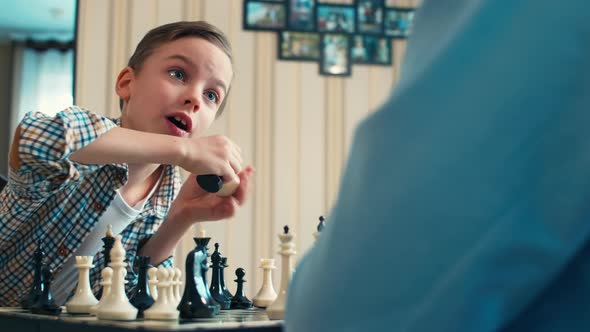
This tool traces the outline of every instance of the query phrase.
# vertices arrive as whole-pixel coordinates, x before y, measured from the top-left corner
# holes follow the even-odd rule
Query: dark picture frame
[[[277,56],[279,60],[290,61],[311,61],[319,63],[319,74],[329,76],[351,76],[352,65],[393,66],[395,39],[407,39],[411,35],[416,8],[412,7],[401,7],[389,0],[351,0],[338,2],[319,0],[243,0],[243,30],[274,31],[277,35]]]
[[[321,51],[320,34],[311,32],[287,31],[281,31],[277,34],[279,35],[278,50],[277,52],[280,60],[288,60],[311,61],[318,62],[321,57]]]
[[[381,65],[388,66],[392,64],[393,45],[390,38],[377,35],[363,35],[357,34],[352,37],[351,46],[351,60],[353,64],[360,64]]]
[[[356,32],[360,34],[382,34],[383,30],[384,4],[384,0],[355,0],[356,16]]]
[[[385,7],[384,24],[384,35],[393,38],[403,39],[407,38],[410,34],[412,29],[413,21],[415,13],[415,8],[397,7]]]
[[[350,5],[336,4],[325,4],[321,3],[316,5],[316,12],[317,32],[335,33],[346,33],[351,34],[355,33],[356,15],[355,7]]]
[[[287,14],[288,20],[287,25],[289,30],[294,31],[311,32],[315,32],[316,26],[316,0],[287,0]]]
[[[269,31],[276,31],[285,29],[287,26],[287,16],[286,5],[283,1],[261,0],[245,0],[243,10],[243,29],[246,30]]]
[[[330,76],[351,76],[351,68],[350,47],[351,39],[349,34],[335,33],[323,33],[321,36],[321,56],[319,70],[320,74]]]

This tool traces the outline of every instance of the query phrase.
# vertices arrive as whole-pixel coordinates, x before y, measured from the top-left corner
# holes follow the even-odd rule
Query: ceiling
[[[0,40],[33,38],[38,39],[73,39],[75,28],[76,0],[0,0]]]

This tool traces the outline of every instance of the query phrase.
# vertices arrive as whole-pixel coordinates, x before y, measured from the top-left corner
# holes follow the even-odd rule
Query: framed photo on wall
[[[384,4],[383,0],[355,0],[356,16],[356,32],[362,34],[383,34],[383,20]]]
[[[407,38],[411,32],[414,17],[415,9],[413,8],[407,8],[394,7],[385,9],[384,28],[384,35],[394,38]]]
[[[320,61],[320,37],[319,33],[285,31],[281,31],[279,34],[279,50],[278,48],[279,59],[284,60],[315,61]]]
[[[316,0],[288,0],[287,9],[288,24],[288,29],[292,31],[315,31],[316,21],[315,14],[315,10]]]
[[[285,29],[287,25],[286,3],[282,2],[270,0],[244,0],[243,17],[243,28],[246,30],[262,30],[273,31]]]
[[[321,49],[320,74],[334,76],[351,76],[350,44],[350,35],[346,34],[326,33],[321,35]]]
[[[344,33],[349,33],[351,34],[355,32],[355,6],[336,4],[318,4],[316,8],[317,30],[319,32]]]
[[[365,35],[356,35],[352,37],[350,57],[353,64],[389,65],[392,65],[392,44],[389,37]]]

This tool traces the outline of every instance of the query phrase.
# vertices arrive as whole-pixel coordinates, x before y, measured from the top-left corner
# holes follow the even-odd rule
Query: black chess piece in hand
[[[237,289],[235,294],[231,301],[231,309],[247,309],[252,308],[253,302],[248,299],[244,293],[244,289],[243,284],[247,281],[244,279],[245,273],[244,268],[238,268],[235,272],[237,279],[233,281],[237,282]]]
[[[44,283],[44,287],[41,296],[37,302],[31,307],[31,312],[35,314],[50,315],[59,315],[61,312],[61,307],[55,304],[51,291],[51,281],[53,272],[48,266],[44,266],[42,270],[42,275]]]
[[[213,174],[208,174],[204,175],[198,175],[196,178],[197,182],[201,188],[210,193],[216,193],[220,191],[223,185],[223,180],[220,176]]]

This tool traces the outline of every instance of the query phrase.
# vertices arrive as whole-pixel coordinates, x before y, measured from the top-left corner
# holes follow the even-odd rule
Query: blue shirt
[[[417,15],[402,69],[402,79],[387,102],[358,126],[335,206],[315,247],[301,260],[290,285],[285,322],[287,332],[298,331],[583,331],[590,330],[590,227],[590,37],[589,2],[582,0],[562,2],[550,0],[426,0]]]
[[[40,242],[47,255],[47,261],[54,274],[58,274],[63,264],[79,247],[113,199],[117,189],[126,183],[128,170],[126,164],[87,165],[77,163],[69,159],[69,155],[87,145],[118,124],[118,120],[109,119],[77,107],[71,107],[52,117],[39,113],[28,113],[19,125],[21,129],[17,145],[20,168],[9,168],[9,183],[0,194],[0,306],[18,306],[20,299],[29,291],[33,278],[33,254]],[[152,236],[166,216],[169,207],[180,188],[180,176],[176,167],[165,164],[163,177],[158,188],[146,202],[143,211],[120,233],[126,253],[128,290],[136,284],[137,275],[132,268],[138,248]],[[91,284],[95,292],[99,289],[100,269],[104,268],[104,257],[100,251],[94,258],[94,267],[90,272]],[[172,266],[172,257],[160,264],[164,266]]]

